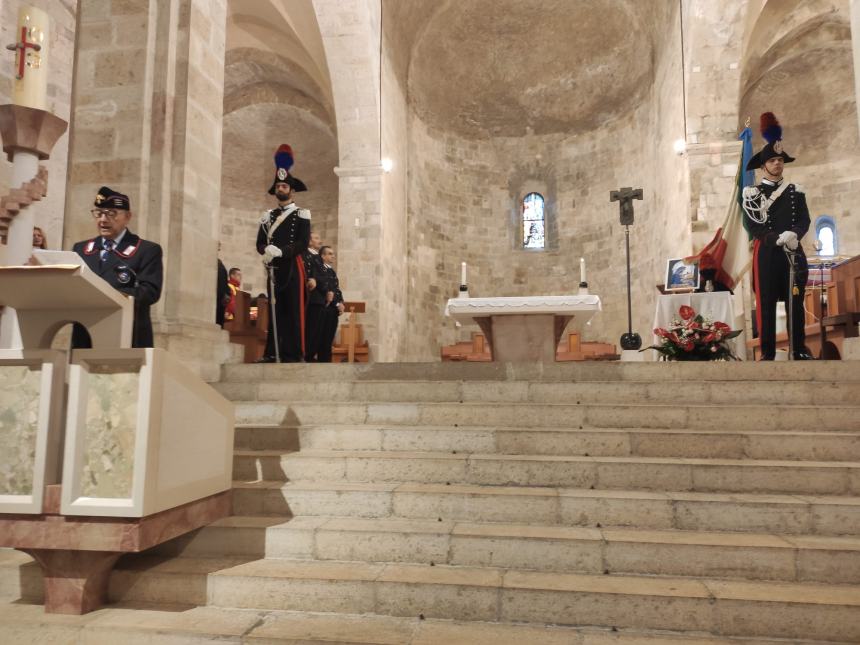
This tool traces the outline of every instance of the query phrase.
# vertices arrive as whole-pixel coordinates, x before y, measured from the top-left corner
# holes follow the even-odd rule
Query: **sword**
[[[279,340],[276,310],[276,287],[274,273],[274,268],[271,262],[267,265],[267,269],[271,288],[270,299],[270,313],[272,321],[272,326],[274,337],[274,346],[276,362],[280,364]]]
[[[794,314],[793,307],[795,283],[795,269],[796,253],[790,250],[787,246],[782,246],[789,264],[789,283],[788,316],[788,339],[789,349],[788,360],[794,360],[794,340],[793,336],[794,326]]]

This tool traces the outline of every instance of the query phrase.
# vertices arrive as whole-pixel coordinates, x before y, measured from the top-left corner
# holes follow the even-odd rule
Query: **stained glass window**
[[[544,197],[535,191],[526,195],[523,201],[523,249],[545,249],[545,225],[544,202]]]
[[[816,222],[816,239],[821,245],[821,249],[820,254],[824,256],[831,256],[836,255],[838,246],[837,241],[837,237],[835,223],[832,217],[824,215],[819,217]]]

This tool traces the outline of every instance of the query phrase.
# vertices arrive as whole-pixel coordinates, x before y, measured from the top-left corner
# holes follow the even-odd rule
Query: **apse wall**
[[[664,3],[652,5],[650,15],[642,16],[649,38],[649,48],[639,54],[649,62],[647,74],[629,89],[634,100],[619,113],[612,104],[585,126],[577,124],[541,134],[539,122],[516,136],[470,136],[460,127],[443,128],[418,102],[409,76],[422,61],[412,58],[405,80],[405,108],[408,152],[407,188],[408,236],[407,358],[411,360],[438,360],[440,347],[468,337],[477,327],[456,328],[443,314],[445,300],[456,295],[461,261],[468,262],[471,296],[561,295],[577,292],[580,256],[586,259],[590,289],[601,296],[604,308],[583,331],[585,339],[616,343],[627,326],[624,241],[617,204],[609,202],[609,192],[622,186],[643,187],[646,200],[636,203],[636,223],[631,230],[634,328],[649,342],[656,292],[667,257],[690,253],[688,189],[683,159],[672,152],[672,142],[683,135],[680,47],[677,40],[677,15]],[[520,200],[530,191],[540,192],[546,199],[548,239],[545,252],[521,249]],[[471,91],[469,85],[453,84],[445,89],[451,94]],[[493,105],[475,107],[491,121]],[[587,52],[571,52],[571,66]]]

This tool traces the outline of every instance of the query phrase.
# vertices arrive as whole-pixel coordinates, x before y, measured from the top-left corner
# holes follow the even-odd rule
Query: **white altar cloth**
[[[471,318],[504,315],[517,315],[546,314],[564,316],[579,316],[584,323],[602,308],[599,295],[583,295],[507,297],[459,298],[448,299],[444,315],[452,317],[459,322],[469,322]]]
[[[679,318],[679,308],[684,305],[692,307],[699,314],[714,321],[724,322],[735,330],[735,316],[731,292],[726,291],[718,292],[663,294],[658,297],[657,301],[653,328],[668,328],[673,318]],[[743,339],[744,333],[729,342],[735,355],[742,359],[746,357],[746,347]],[[652,344],[660,344],[659,336],[654,335]],[[653,354],[657,354],[653,349],[649,351]]]

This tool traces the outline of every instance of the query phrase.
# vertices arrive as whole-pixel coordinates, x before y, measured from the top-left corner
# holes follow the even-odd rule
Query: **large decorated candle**
[[[47,13],[33,7],[23,6],[19,11],[17,26],[14,33],[15,42],[8,44],[6,48],[15,51],[14,72],[13,104],[43,110],[47,109],[47,66],[49,31],[49,17]]]

